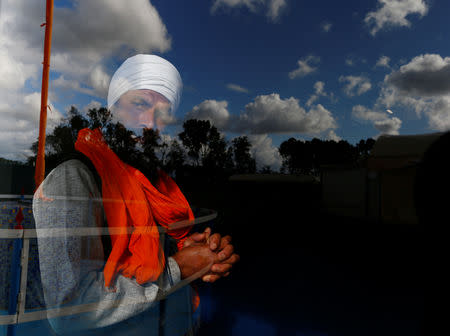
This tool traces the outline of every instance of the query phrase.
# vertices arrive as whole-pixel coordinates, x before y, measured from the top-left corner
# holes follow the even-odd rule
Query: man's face
[[[162,95],[152,90],[146,89],[140,90],[131,90],[122,95],[117,103],[113,112],[120,122],[124,124],[128,128],[138,129],[139,128],[153,128],[155,127],[161,130],[164,126],[164,116],[168,115],[171,105],[169,101]]]

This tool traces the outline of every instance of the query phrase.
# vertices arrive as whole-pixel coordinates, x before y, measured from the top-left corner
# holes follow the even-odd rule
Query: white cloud
[[[90,100],[92,101],[83,107],[83,112],[86,113],[90,110],[93,109],[98,109],[102,107],[102,104],[99,102],[94,100]]]
[[[321,28],[323,32],[330,32],[333,25],[332,23],[328,22],[324,22],[321,24]]]
[[[186,119],[191,119],[208,120],[215,126],[219,129],[223,129],[227,127],[229,122],[230,116],[228,109],[228,102],[226,101],[206,100],[201,103],[197,105],[190,111],[186,114]]]
[[[350,97],[357,95],[361,95],[370,90],[372,86],[369,79],[363,76],[342,76],[339,78],[339,82],[343,83],[347,82],[347,83],[344,87],[344,92]]]
[[[69,80],[64,77],[64,75],[60,75],[57,79],[51,81],[50,85],[52,89],[58,88],[61,89],[72,91],[72,90],[76,91],[93,96],[94,94],[94,90],[85,87],[81,87],[80,82],[76,80]]]
[[[428,4],[423,0],[378,0],[378,9],[367,14],[364,21],[370,28],[370,32],[373,36],[382,29],[396,26],[405,27],[411,27],[411,22],[406,17],[409,15],[416,14],[422,17],[428,13]]]
[[[389,64],[390,60],[391,59],[387,56],[381,56],[377,61],[375,66],[378,67],[385,67],[390,68]]]
[[[92,71],[89,76],[89,82],[93,88],[95,92],[104,97],[107,95],[108,90],[110,81],[110,77],[105,71],[101,65],[95,67]]]
[[[413,108],[417,115],[420,117],[427,104],[430,103],[430,99],[417,97],[408,95],[407,93],[403,93],[393,86],[386,83],[386,77],[381,90],[380,95],[377,100],[377,105],[382,105],[388,108],[398,105],[402,105],[410,107],[408,108]]]
[[[171,144],[170,143],[174,140],[175,140],[177,139],[173,137],[169,134],[165,133],[161,134],[160,133],[161,143]]]
[[[160,123],[161,127],[161,129],[169,125],[173,125],[177,124],[178,120],[177,119],[173,113],[171,113],[170,108],[156,108],[154,113],[154,117],[156,121]]]
[[[273,146],[271,138],[266,134],[259,134],[257,135],[249,135],[249,139],[252,145],[251,150],[251,155],[255,158],[258,168],[266,166],[270,166],[273,170],[277,171],[281,167],[282,159],[280,155],[277,147]]]
[[[23,15],[41,8],[40,4],[33,2],[20,14],[14,12],[14,8],[18,5],[19,1],[12,3],[4,0],[1,4],[0,27],[0,142],[0,157],[23,161],[32,153],[29,149],[31,145],[37,138],[39,125],[40,105],[40,92],[35,92],[28,90],[26,94],[23,89],[27,81],[33,82],[37,81],[39,72],[42,71],[41,65],[42,57],[40,48],[30,47],[26,39],[21,39],[12,33],[18,22]],[[51,131],[61,116],[60,112],[52,105],[50,98],[48,103],[50,107],[47,112],[47,131]],[[39,33],[39,24],[32,28]]]
[[[166,51],[170,49],[171,41],[168,36],[166,28],[154,6],[147,0],[137,0],[125,2],[121,0],[79,0],[73,9],[61,8],[55,8],[54,23],[54,45],[61,49],[79,54],[88,53],[88,57],[102,56],[106,53],[117,50],[123,46],[128,46],[139,52],[145,52],[149,50]],[[82,41],[82,48],[79,47]]]
[[[397,135],[399,134],[399,130],[402,124],[402,122],[399,118],[395,117],[391,118],[389,118],[384,120],[376,121],[374,123],[374,127],[381,132],[379,134]]]
[[[102,75],[102,65],[110,56],[120,54],[124,57],[129,53],[158,51],[163,52],[170,49],[171,41],[166,28],[158,13],[148,0],[138,0],[127,2],[120,0],[78,0],[74,6],[70,8],[54,7],[51,70],[59,72],[67,77],[72,77],[84,84],[93,85],[95,90],[100,94],[104,92],[104,82],[105,74]],[[3,0],[2,7],[1,23],[3,34],[10,41],[8,51],[11,58],[29,65],[34,64],[40,65],[40,62],[35,62],[36,57],[42,58],[42,50],[44,29],[39,29],[39,24],[44,20],[45,2],[32,2],[21,0]]]
[[[327,96],[327,94],[324,89],[325,83],[321,81],[317,81],[314,85],[315,94],[314,92],[313,96],[312,94],[306,103],[306,106],[310,106],[322,96]]]
[[[356,118],[361,120],[372,121],[378,121],[386,119],[387,117],[386,113],[371,110],[361,105],[357,105],[353,107],[352,112],[352,116]]]
[[[308,56],[303,58],[297,61],[298,65],[298,68],[294,70],[289,73],[289,77],[290,79],[294,79],[298,77],[303,77],[316,71],[317,71],[318,68],[313,66],[311,63],[318,63],[320,60],[320,58],[316,56],[310,55]]]
[[[280,17],[282,12],[286,7],[287,3],[286,4],[286,0],[270,0],[267,5],[268,9],[266,14],[270,20],[274,22],[278,21]]]
[[[54,11],[52,45],[52,55],[51,66],[53,70],[66,74],[87,76],[108,57],[114,53],[143,52],[156,51],[163,52],[170,49],[171,41],[166,28],[158,13],[148,0],[137,0],[126,2],[119,0],[78,0],[75,6],[68,8],[55,7]],[[21,0],[5,0],[2,9],[2,20],[7,28],[8,35],[15,40],[26,41],[25,50],[19,50],[22,54],[31,49],[41,49],[43,42],[43,30],[35,29],[42,22],[45,11],[45,3],[37,2],[30,6],[29,1]]]
[[[208,120],[220,130],[240,133],[244,132],[248,134],[285,133],[294,133],[317,134],[327,130],[337,128],[336,122],[331,112],[319,104],[313,107],[307,112],[304,108],[299,105],[298,100],[293,97],[286,99],[281,99],[279,94],[274,94],[257,96],[254,101],[247,104],[244,111],[239,115],[231,115],[228,110],[228,101],[206,100],[196,106],[186,115],[185,119],[191,119]],[[323,86],[317,84],[316,87],[319,91],[323,90]]]
[[[385,80],[385,82],[393,86],[404,93],[412,95],[431,96],[438,96],[444,94],[450,94],[450,57],[443,58],[437,54],[426,54],[415,57],[408,63],[400,67],[400,69],[391,73]]]
[[[336,122],[331,112],[326,109],[320,104],[316,105],[307,112],[299,104],[298,99],[292,97],[285,99],[281,99],[279,94],[271,93],[273,94],[257,96],[254,101],[245,106],[245,111],[239,116],[237,120],[233,120],[231,127],[240,131],[244,131],[255,134],[276,133],[297,133],[316,134],[329,129],[333,129],[337,127]]]
[[[211,13],[214,13],[221,8],[225,8],[227,7],[232,8],[247,7],[250,11],[255,13],[261,5],[265,4],[265,0],[215,0],[211,8]]]
[[[16,160],[26,160],[27,156],[31,155],[30,147],[33,142],[37,140],[39,126],[40,104],[41,99],[39,91],[34,93],[23,95],[13,94],[9,95],[5,101],[0,105],[0,157]],[[62,117],[61,113],[56,109],[49,100],[50,109],[47,110],[47,133],[52,131]]]
[[[267,16],[270,21],[274,22],[278,21],[282,13],[287,6],[286,0],[215,0],[210,10],[211,14],[215,14],[219,9],[223,9],[246,8],[253,13],[258,13],[261,11],[265,11]]]
[[[403,106],[414,111],[418,117],[426,116],[429,128],[434,130],[445,131],[450,129],[450,57],[442,57],[436,54],[426,54],[415,57],[408,63],[400,67],[400,69],[392,72],[386,76],[383,85],[377,104],[390,108],[393,106]]]
[[[226,87],[231,90],[236,92],[247,93],[249,92],[249,90],[236,84],[230,84],[232,83],[228,84],[227,85]]]
[[[327,138],[328,140],[332,140],[336,142],[338,142],[342,140],[342,138],[337,135],[334,130],[330,130],[328,133]]]
[[[166,28],[157,11],[148,0],[125,1],[121,0],[77,0],[72,7],[59,7],[57,2],[54,10],[53,25],[51,71],[60,75],[50,85],[49,97],[54,100],[59,99],[54,91],[63,88],[104,98],[109,83],[108,65],[112,56],[123,58],[135,53],[165,52],[170,49],[171,41]],[[0,120],[4,126],[8,125],[8,132],[4,131],[0,136],[0,156],[14,157],[14,153],[24,153],[35,139],[38,125],[35,115],[30,112],[26,102],[32,98],[23,92],[35,92],[31,95],[38,95],[40,88],[39,77],[42,71],[42,49],[45,29],[38,26],[45,20],[45,1],[11,0],[2,0],[0,6],[0,65],[0,99],[2,106],[0,113]],[[53,107],[53,112],[49,112],[49,123],[58,112]],[[77,102],[62,102],[69,105]],[[35,113],[39,114],[39,105]],[[12,112],[18,114],[11,117]],[[11,141],[19,138],[23,140]]]
[[[15,115],[16,117],[25,119],[27,116],[31,122],[39,122],[40,111],[41,105],[41,96],[40,92],[35,92],[23,96],[23,105],[19,108],[24,108],[22,111],[18,110],[15,111]],[[48,129],[52,130],[55,125],[62,119],[62,115],[53,105],[50,100],[48,103],[49,108],[47,112],[47,123]]]
[[[325,94],[324,89],[325,83],[320,81],[317,81],[314,85],[315,93],[320,95],[321,94]]]
[[[429,122],[429,127],[436,130],[441,131],[446,131],[450,130],[450,95],[439,98],[435,101],[432,107],[427,111],[427,115]]]
[[[364,106],[360,105],[355,105],[352,110],[352,116],[357,119],[371,122],[375,129],[376,129],[381,133],[378,135],[383,134],[398,135],[403,121],[396,117],[391,117],[387,113],[383,112],[376,111],[369,109]]]
[[[27,64],[20,61],[16,59],[9,53],[7,49],[9,43],[5,41],[1,36],[0,38],[0,89],[10,89],[14,90],[21,89],[24,85],[26,80],[32,77],[36,77],[37,73],[37,67],[32,64]]]

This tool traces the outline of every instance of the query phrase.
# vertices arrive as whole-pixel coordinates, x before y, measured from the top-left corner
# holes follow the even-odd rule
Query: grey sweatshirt
[[[88,312],[53,318],[48,314],[50,324],[57,333],[62,333],[68,330],[77,331],[108,326],[128,319],[147,310],[154,305],[158,295],[180,282],[180,269],[172,257],[167,258],[167,268],[171,275],[171,281],[165,271],[157,282],[140,285],[134,280],[120,275],[115,280],[116,291],[105,290],[103,274],[104,254],[101,236],[73,236],[68,233],[50,237],[47,230],[38,230],[51,228],[66,229],[93,228],[93,230],[104,225],[101,195],[90,170],[80,160],[68,160],[52,170],[36,192],[33,199],[33,210],[37,231],[39,258],[43,290],[47,309],[67,307],[90,304],[87,308]],[[37,197],[42,193],[44,197]]]

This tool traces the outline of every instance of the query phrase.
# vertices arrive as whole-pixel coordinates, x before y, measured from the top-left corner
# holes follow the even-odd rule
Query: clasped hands
[[[229,275],[232,267],[241,258],[234,252],[234,248],[231,242],[231,236],[228,235],[223,237],[217,233],[211,235],[211,229],[207,227],[203,233],[195,233],[189,236],[185,241],[182,249],[172,256],[179,265],[182,279],[187,278],[207,267],[210,266],[209,271],[202,276],[202,280],[206,282],[214,282],[221,278]]]

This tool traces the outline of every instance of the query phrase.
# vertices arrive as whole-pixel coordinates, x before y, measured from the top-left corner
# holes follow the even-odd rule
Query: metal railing
[[[11,325],[57,317],[65,316],[93,311],[97,309],[99,303],[95,303],[84,304],[25,312],[27,284],[29,251],[30,247],[30,239],[38,238],[49,238],[73,236],[84,237],[90,236],[113,235],[130,234],[136,230],[132,227],[125,230],[121,228],[95,227],[83,227],[81,228],[59,228],[37,229],[0,229],[0,239],[21,239],[23,243],[20,260],[20,287],[17,300],[17,310],[15,314],[4,315],[0,315],[0,325]],[[198,217],[193,220],[185,220],[177,222],[171,224],[168,229],[158,227],[158,234],[162,237],[169,231],[184,227],[197,225],[211,221],[217,217],[217,211],[206,209],[198,209],[211,212],[206,215]],[[151,301],[156,302],[163,299],[172,293],[208,272],[211,265],[208,266],[188,278],[184,279],[174,286],[168,291],[159,293],[156,299]],[[148,300],[138,300],[130,297],[125,300],[121,299],[114,302],[113,307],[123,306],[124,305],[148,302]],[[14,199],[25,198],[29,199],[33,197],[32,195],[21,196],[13,195],[0,195],[0,198]]]

